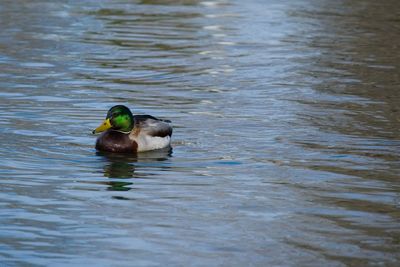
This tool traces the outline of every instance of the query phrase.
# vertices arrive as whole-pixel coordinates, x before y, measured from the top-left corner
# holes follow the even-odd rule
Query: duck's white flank
[[[166,148],[166,147],[170,146],[171,136],[167,135],[163,137],[156,135],[162,135],[168,132],[172,132],[172,128],[171,128],[170,124],[165,122],[151,119],[147,119],[144,121],[140,121],[138,127],[133,129],[129,137],[132,140],[136,142],[138,146],[136,151],[140,152],[153,150]]]
[[[160,137],[156,137],[140,134],[132,139],[134,139],[138,145],[137,152],[141,152],[153,150],[165,148],[169,146],[171,141],[171,140],[170,136]]]

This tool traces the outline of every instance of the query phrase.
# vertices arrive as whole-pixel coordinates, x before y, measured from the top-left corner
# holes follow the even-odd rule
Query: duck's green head
[[[108,111],[106,119],[104,120],[102,124],[93,131],[93,134],[99,133],[105,131],[109,129],[111,129],[123,132],[129,132],[132,130],[134,122],[133,120],[133,116],[130,110],[125,106],[122,105],[118,105],[113,107]]]

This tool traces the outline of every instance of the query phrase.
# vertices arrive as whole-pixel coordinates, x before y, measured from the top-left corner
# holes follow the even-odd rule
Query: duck
[[[133,115],[130,109],[123,105],[117,105],[110,108],[104,121],[97,128],[92,131],[93,134],[101,134],[97,139],[95,147],[98,151],[122,153],[134,153],[162,149],[170,147],[173,129],[171,125],[171,121],[159,119],[150,115]]]

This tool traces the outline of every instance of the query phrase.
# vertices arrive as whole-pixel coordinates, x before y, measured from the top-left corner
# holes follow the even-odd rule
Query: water
[[[198,1],[194,0],[92,1],[18,1],[0,2],[0,266],[70,266],[86,264],[90,266],[398,266],[400,259],[400,55],[400,5],[397,0],[378,1],[355,1],[301,0],[295,1]],[[110,106],[123,103],[139,114],[146,113],[174,121],[173,152],[161,151],[125,156],[96,153],[91,130],[99,124]]]

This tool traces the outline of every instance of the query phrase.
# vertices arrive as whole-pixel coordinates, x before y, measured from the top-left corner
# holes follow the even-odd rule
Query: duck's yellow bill
[[[105,119],[101,125],[94,130],[93,131],[92,133],[94,134],[99,133],[105,131],[113,126],[111,125],[110,120],[111,119]]]

